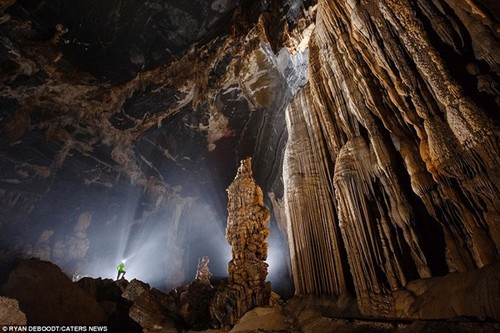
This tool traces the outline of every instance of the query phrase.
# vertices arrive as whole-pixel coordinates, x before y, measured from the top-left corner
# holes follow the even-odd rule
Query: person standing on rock
[[[117,276],[117,280],[121,279],[119,278],[124,278],[126,271],[125,273],[124,266],[125,268],[124,263],[124,261],[122,261],[117,267],[118,272]]]

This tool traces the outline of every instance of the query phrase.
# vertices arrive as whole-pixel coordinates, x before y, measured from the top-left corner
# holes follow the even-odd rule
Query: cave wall
[[[372,316],[433,316],[409,309],[418,302],[420,282],[455,273],[467,274],[497,262],[500,238],[499,215],[498,127],[500,98],[499,6],[495,1],[453,0],[406,0],[232,1],[217,10],[206,0],[200,13],[188,6],[152,1],[146,6],[121,7],[119,0],[102,6],[89,0],[83,7],[59,7],[61,3],[10,1],[2,3],[0,51],[0,154],[2,175],[0,179],[0,248],[63,263],[70,272],[96,263],[103,247],[115,244],[113,256],[126,251],[121,230],[132,231],[128,244],[157,244],[156,253],[161,253],[159,273],[170,287],[193,278],[197,256],[210,255],[212,264],[226,259],[220,249],[227,212],[225,193],[241,159],[253,156],[253,174],[271,211],[271,238],[284,248],[280,261],[286,263],[289,250],[279,244],[284,240],[289,246],[295,293],[300,296],[356,297],[361,314]],[[185,36],[187,26],[198,28],[198,33]],[[127,25],[136,10],[137,21]],[[173,52],[160,53],[171,44]],[[147,236],[160,235],[154,242]],[[189,244],[203,244],[199,250]]]
[[[197,5],[154,1],[146,5],[132,4],[123,5],[117,0],[103,5],[91,0],[72,7],[62,2],[9,1],[2,9],[0,51],[0,154],[2,175],[0,179],[0,254],[34,256],[54,261],[70,273],[113,276],[117,260],[142,247],[158,246],[155,255],[161,256],[155,276],[162,275],[169,288],[193,278],[198,257],[210,255],[213,274],[226,275],[225,223],[227,214],[225,190],[232,180],[240,160],[249,156],[254,157],[255,177],[266,193],[282,199],[281,164],[287,136],[283,111],[293,95],[307,80],[307,49],[292,53],[283,46],[282,28],[302,15],[300,1],[285,1],[268,5],[253,1],[227,1],[224,8],[212,8],[212,1],[196,1]],[[284,251],[278,261],[285,266],[287,252],[273,216],[272,237]],[[84,231],[78,226],[80,215],[90,222]],[[65,251],[75,239],[81,245],[70,251]],[[187,27],[197,30],[184,39]],[[147,270],[155,270],[154,263]]]
[[[319,0],[315,28],[309,44],[309,83],[287,108],[288,140],[283,172],[289,238],[297,294],[331,294],[336,297],[345,292],[343,281],[352,280],[360,311],[365,315],[397,317],[394,292],[402,289],[412,280],[474,270],[498,261],[499,229],[498,113],[500,102],[498,86],[499,64],[498,7],[474,1],[341,1]],[[345,250],[348,269],[340,256]]]

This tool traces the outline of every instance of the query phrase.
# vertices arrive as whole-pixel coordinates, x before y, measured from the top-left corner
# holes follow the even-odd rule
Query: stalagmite
[[[252,171],[251,158],[247,158],[241,162],[235,178],[227,190],[228,196],[228,215],[226,233],[226,238],[232,248],[232,259],[228,265],[228,277],[227,285],[220,289],[216,295],[212,310],[213,315],[223,326],[232,325],[248,311],[255,307],[268,305],[271,293],[271,283],[265,281],[268,272],[266,263],[268,246],[265,240],[270,232],[266,225],[270,217],[269,211],[264,205],[262,191],[253,178]]]
[[[231,246],[233,259],[229,262],[228,269],[230,283],[248,288],[253,295],[247,307],[266,304],[264,289],[267,272],[267,253],[268,245],[265,241],[269,233],[266,225],[270,217],[269,210],[264,206],[262,190],[255,183],[252,177],[251,158],[242,161],[235,179],[228,189],[228,220],[226,232],[226,238]]]
[[[210,285],[210,279],[212,275],[209,269],[208,264],[210,260],[208,256],[205,256],[201,258],[200,257],[199,261],[196,275],[195,280],[200,282],[201,283],[205,284]]]

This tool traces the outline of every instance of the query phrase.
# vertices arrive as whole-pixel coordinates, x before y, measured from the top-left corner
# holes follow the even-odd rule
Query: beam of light
[[[211,258],[209,268],[214,277],[227,277],[227,264],[231,257],[231,249],[225,238],[225,221],[222,221],[209,205],[196,201],[191,205],[184,205],[180,203],[167,203],[168,207],[147,215],[136,218],[139,214],[131,209],[121,214],[107,229],[102,226],[107,223],[101,223],[93,232],[88,234],[91,245],[89,250],[90,264],[84,269],[78,272],[80,277],[87,276],[98,278],[116,279],[118,271],[117,267],[123,260],[126,273],[124,277],[129,281],[137,279],[147,283],[161,290],[168,290],[173,287],[188,283],[194,279],[198,262],[198,258],[207,255]],[[133,204],[134,209],[140,209],[139,204]],[[175,286],[168,286],[170,279]]]
[[[225,238],[227,213],[227,204],[223,199],[223,195],[214,195],[214,190],[205,192],[200,191],[203,197],[191,202],[191,198],[178,198],[170,202],[164,202],[159,209],[150,203],[148,198],[138,194],[130,196],[124,204],[113,213],[114,218],[112,222],[103,221],[97,222],[100,217],[94,214],[96,224],[92,234],[87,235],[91,242],[89,254],[94,255],[86,269],[79,273],[97,278],[117,279],[117,266],[123,261],[126,273],[124,277],[129,281],[135,278],[161,290],[167,290],[191,282],[195,276],[199,257],[210,256],[209,269],[213,275],[214,283],[217,278],[227,277],[228,262],[232,259],[231,248]],[[272,230],[268,241],[270,245],[268,255],[269,273],[268,278],[274,287],[282,285],[287,273],[287,255],[282,252],[284,245],[277,230]],[[217,176],[212,180],[217,184]],[[225,207],[223,212],[220,207]]]

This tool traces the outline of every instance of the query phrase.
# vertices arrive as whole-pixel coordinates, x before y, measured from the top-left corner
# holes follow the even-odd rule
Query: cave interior
[[[390,321],[469,320],[479,333],[500,330],[500,168],[500,4],[494,0],[211,0],[85,1],[1,0],[0,5],[0,275],[0,295],[17,299],[30,324],[38,322],[12,286],[14,262],[32,257],[55,264],[71,279],[115,279],[117,265],[124,260],[127,280],[138,279],[163,294],[190,283],[198,276],[200,259],[208,256],[211,284],[225,283],[229,271],[229,286],[259,266],[268,276],[240,288],[252,290],[254,297],[244,300],[235,290],[210,296],[219,325],[234,325],[248,310],[272,301],[265,278],[279,297],[281,306],[296,316],[294,328],[280,328],[288,332],[330,332],[335,317]],[[265,264],[243,264],[235,256],[237,246],[250,247]],[[240,221],[249,221],[243,246],[228,231]],[[233,313],[217,311],[229,293],[238,299]],[[130,317],[113,317],[146,330],[154,324],[136,319],[130,311]],[[211,320],[186,317],[191,328],[209,328]],[[237,182],[249,158],[249,179]],[[254,244],[247,240],[262,233],[266,236]]]

